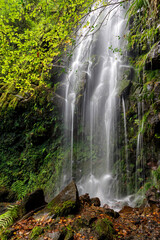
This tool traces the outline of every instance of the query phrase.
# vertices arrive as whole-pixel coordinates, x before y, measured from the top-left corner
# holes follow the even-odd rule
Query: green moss
[[[71,201],[66,201],[62,203],[56,204],[52,201],[49,205],[48,203],[48,208],[50,211],[50,212],[55,214],[55,216],[66,216],[70,214],[75,211],[76,206],[75,202]]]
[[[108,240],[108,239],[112,240],[113,238],[113,231],[114,233],[113,224],[106,218],[104,219],[100,219],[96,222],[95,229],[96,233],[97,233],[99,238],[98,239]]]
[[[44,231],[44,229],[40,227],[37,226],[33,228],[31,234],[30,235],[30,239],[32,240],[36,240]]]
[[[68,229],[65,237],[64,240],[72,240],[74,237],[74,231],[73,233],[72,229]]]
[[[35,95],[30,98],[25,102],[19,102],[15,109],[7,109],[7,108],[0,112],[0,153],[1,157],[0,168],[0,186],[5,186],[11,189],[18,194],[18,199],[20,199],[26,195],[26,193],[31,192],[38,188],[45,189],[45,193],[49,193],[53,196],[55,188],[58,188],[59,178],[64,157],[63,149],[60,145],[62,141],[63,136],[61,133],[62,126],[61,119],[58,108],[50,101],[48,99],[49,90],[45,88],[37,88]]]
[[[4,231],[0,233],[0,239],[3,240],[9,240],[11,237],[13,233],[11,232],[13,231],[11,231],[7,229],[7,230]]]
[[[4,214],[0,215],[0,229],[4,229],[12,225],[17,218],[18,218],[19,214],[19,206],[17,205],[12,205],[8,206],[8,212],[7,210]]]

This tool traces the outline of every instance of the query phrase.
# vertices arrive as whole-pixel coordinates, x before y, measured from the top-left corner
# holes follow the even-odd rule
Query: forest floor
[[[14,224],[11,229],[12,231],[12,240],[21,239],[30,239],[49,240],[54,239],[58,240],[62,239],[75,240],[97,240],[98,238],[92,234],[91,230],[86,230],[86,226],[83,231],[76,230],[76,225],[78,222],[84,223],[89,228],[91,224],[99,219],[107,219],[112,222],[114,229],[114,237],[102,238],[100,239],[107,240],[115,239],[134,240],[145,240],[149,239],[154,240],[160,240],[160,208],[155,205],[149,207],[133,208],[126,206],[119,212],[118,216],[115,217],[114,211],[110,209],[106,209],[101,207],[91,206],[85,203],[81,210],[77,214],[65,217],[59,217],[55,219],[48,216],[47,214],[41,215],[36,214],[24,220],[21,220]],[[63,238],[61,234],[66,229],[72,232],[71,236],[67,238]],[[33,234],[33,228],[38,232],[41,228],[41,232],[38,233],[40,236],[36,239],[36,233]],[[31,238],[31,230],[32,234],[33,238]]]

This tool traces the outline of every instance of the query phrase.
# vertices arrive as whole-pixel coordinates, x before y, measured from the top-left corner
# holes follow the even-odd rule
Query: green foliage
[[[50,0],[22,1],[22,2],[14,0],[2,0],[0,4],[0,23],[1,27],[0,36],[0,78],[1,106],[5,104],[9,106],[13,106],[17,104],[18,98],[27,98],[28,94],[33,94],[35,87],[43,84],[47,84],[47,81],[50,77],[50,70],[53,64],[53,61],[56,62],[64,52],[68,45],[72,45],[74,36],[73,31],[80,22],[80,20],[88,11],[93,1],[89,0],[85,1],[83,0],[79,1],[67,0],[56,0],[54,1]]]
[[[18,205],[10,205],[8,208],[8,209],[4,214],[0,215],[0,229],[2,228],[4,229],[13,224],[15,219],[18,217]]]
[[[36,240],[44,231],[44,229],[38,226],[37,226],[33,228],[31,234],[30,235],[30,239],[32,240]]]
[[[12,185],[11,188],[15,193],[16,191],[19,200],[23,198],[27,193],[27,187],[24,182],[25,181],[19,180],[15,181]]]
[[[148,7],[146,8],[150,7],[149,2],[148,0],[132,0],[128,11],[129,15],[129,19],[130,18],[134,15],[138,13],[136,12],[141,9],[143,6],[144,8]]]
[[[157,19],[158,19],[157,12],[158,6],[158,2],[153,0],[150,1],[146,0],[132,0],[128,12],[128,22],[130,22],[130,26],[131,28],[128,35],[128,47],[129,49],[133,55],[132,62],[135,66],[135,67],[141,71],[143,68],[146,60],[153,45],[159,38],[158,22]]]
[[[153,178],[153,182],[155,187],[160,190],[160,166],[155,170],[153,170],[151,174],[152,174]]]
[[[7,229],[8,230],[2,230],[4,231],[0,232],[0,239],[3,240],[9,240],[12,235],[12,232],[11,231]]]
[[[0,158],[1,162],[0,167],[0,186],[7,186],[18,194],[18,199],[20,199],[26,195],[26,193],[33,191],[38,187],[45,189],[45,190],[49,198],[49,193],[53,194],[55,190],[58,186],[62,163],[65,154],[61,146],[63,135],[61,134],[62,126],[60,115],[57,108],[50,100],[50,91],[43,87],[35,89],[36,94],[28,100],[25,104],[19,103],[18,104],[15,109],[8,110],[4,109],[3,114],[0,115]]]
[[[159,189],[160,183],[160,165],[156,170],[152,170],[150,176],[149,175],[145,183],[139,190],[136,194],[137,198],[136,200],[136,204],[137,206],[141,206],[142,205],[145,198],[145,195],[148,190],[152,187],[154,186],[155,187],[158,189]]]

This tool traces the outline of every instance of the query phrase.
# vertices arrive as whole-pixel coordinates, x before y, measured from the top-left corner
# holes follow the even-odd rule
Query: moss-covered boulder
[[[99,219],[96,223],[95,228],[95,232],[97,236],[97,239],[100,240],[111,240],[113,239],[113,235],[114,231],[112,223],[106,218],[102,219]]]
[[[53,214],[56,216],[64,216],[75,213],[79,206],[79,196],[76,184],[75,184],[73,180],[72,182],[61,191],[47,206],[47,208],[51,214]]]

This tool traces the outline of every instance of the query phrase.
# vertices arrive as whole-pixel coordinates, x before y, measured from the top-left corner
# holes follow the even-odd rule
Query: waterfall
[[[69,70],[64,79],[65,91],[64,124],[65,126],[66,146],[68,153],[64,164],[62,185],[66,184],[73,178],[77,183],[80,194],[89,193],[91,197],[100,197],[102,204],[107,203],[115,198],[115,188],[116,176],[113,176],[112,171],[114,163],[117,157],[117,115],[119,99],[117,92],[121,66],[124,64],[121,52],[121,48],[123,48],[126,23],[124,19],[125,11],[122,6],[117,7],[110,5],[104,11],[102,7],[90,13],[86,19],[84,24],[77,34],[76,47],[73,53],[72,59],[70,63]],[[75,146],[78,141],[79,147]],[[112,3],[117,3],[117,1],[112,1]],[[76,157],[77,153],[80,157]]]
[[[128,144],[127,129],[126,114],[126,110],[124,98],[122,96],[122,106],[123,110],[124,124],[124,129],[125,145],[125,150],[126,166],[126,170],[127,180],[129,180],[129,169],[128,154]],[[129,193],[128,184],[127,187],[127,196]]]
[[[142,170],[143,172],[144,166],[143,149],[143,131],[144,123],[143,119],[144,109],[144,102],[142,101],[143,102],[138,102],[138,114],[139,126],[137,140],[136,157],[136,164],[135,181],[135,191],[137,192],[140,187],[139,185],[138,187],[138,182],[142,184],[143,186],[144,180],[144,176]]]

